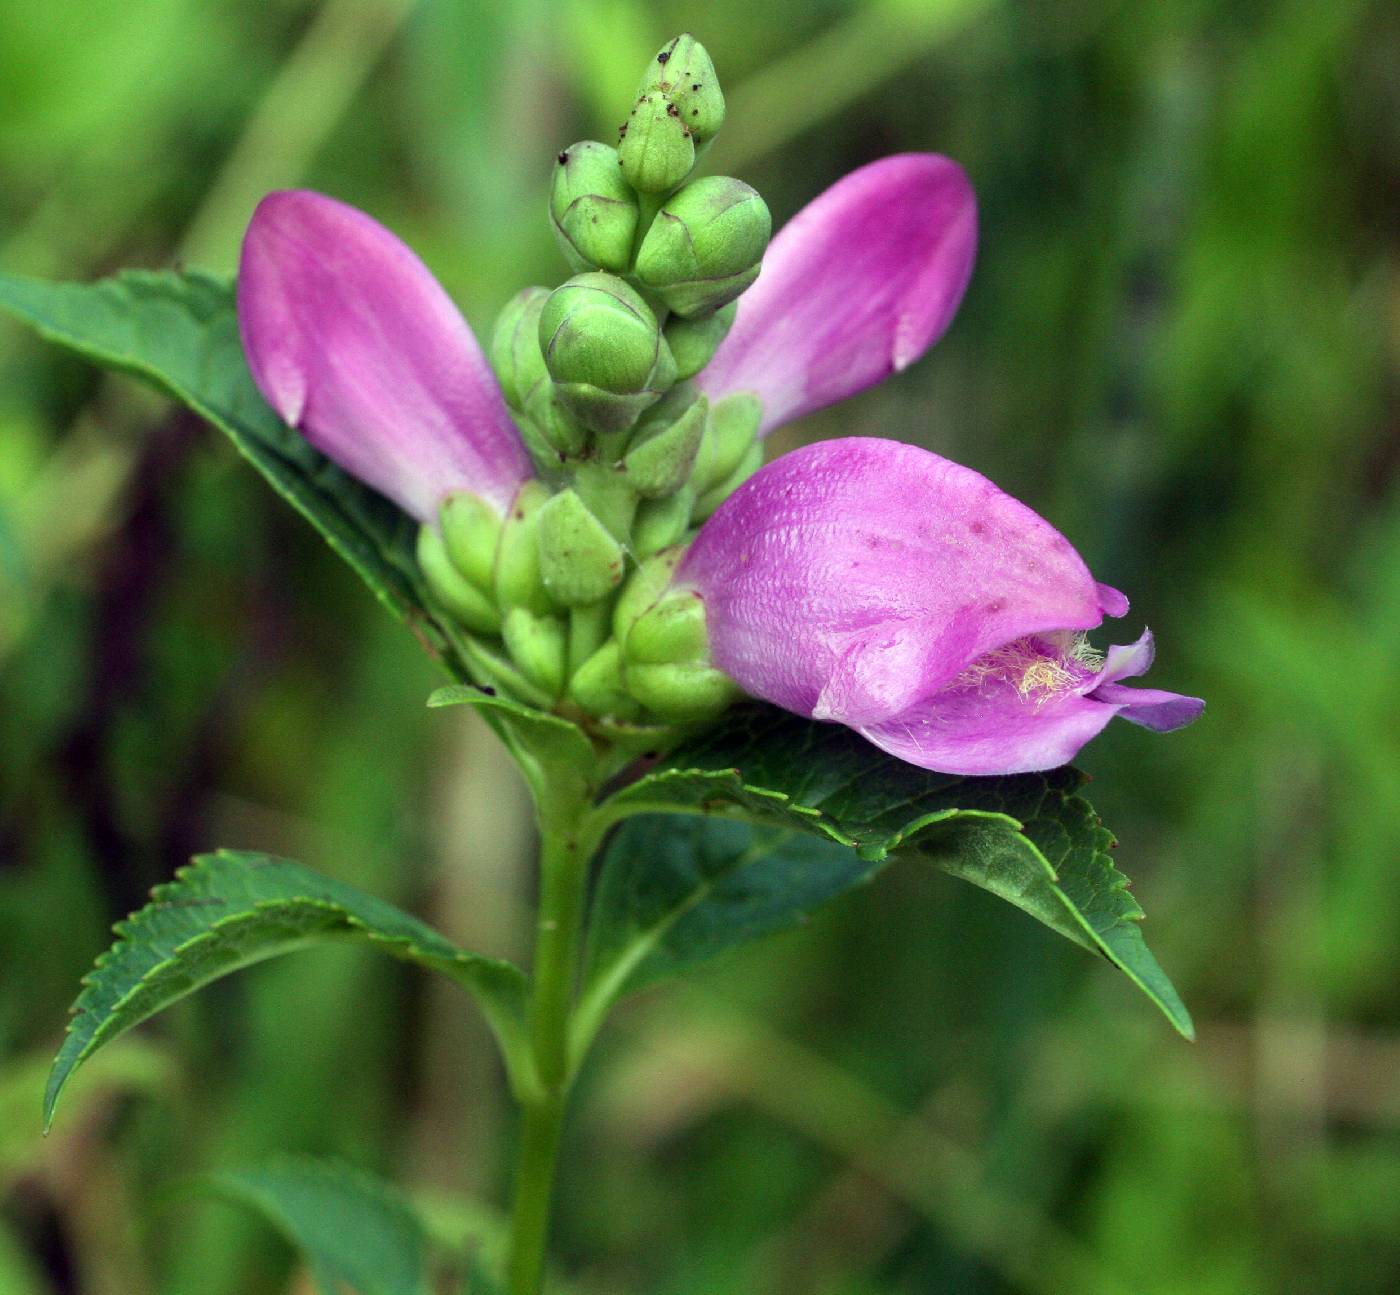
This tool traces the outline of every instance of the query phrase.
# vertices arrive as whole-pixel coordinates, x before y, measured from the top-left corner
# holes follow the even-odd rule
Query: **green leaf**
[[[429,1295],[425,1234],[408,1204],[392,1186],[347,1165],[287,1155],[256,1168],[223,1171],[202,1177],[195,1184],[255,1208],[303,1253],[321,1295],[341,1295],[347,1286],[359,1295]]]
[[[202,273],[129,271],[93,284],[55,283],[0,274],[0,307],[36,328],[42,336],[101,366],[135,375],[176,399],[226,434],[277,491],[305,516],[393,613],[412,627],[421,643],[453,673],[462,676],[442,628],[433,622],[414,556],[415,522],[389,501],[336,467],[278,418],[259,393],[248,370],[240,342],[232,283]]]
[[[340,939],[367,942],[397,957],[446,974],[476,996],[511,1062],[518,1064],[525,979],[514,965],[462,951],[422,922],[383,901],[289,861],[261,854],[222,851],[198,857],[171,882],[155,888],[151,903],[114,928],[120,939],[98,960],[75,1004],[69,1030],[51,1071],[44,1099],[45,1126],[51,1124],[58,1096],[74,1070],[104,1044],[170,1004],[223,975],[275,955]]]
[[[888,756],[842,726],[813,723],[767,706],[753,706],[731,713],[723,727],[670,755],[654,769],[612,796],[601,812],[613,818],[661,811],[721,815],[772,828],[798,831],[852,848],[860,858],[876,864],[892,856],[922,858],[1009,901],[1083,947],[1107,957],[1152,999],[1181,1033],[1192,1038],[1190,1015],[1141,937],[1142,912],[1108,854],[1115,841],[1078,792],[1085,776],[1068,767],[1037,774],[973,778],[927,772]]]
[[[624,824],[611,841],[603,859],[594,895],[585,978],[574,1047],[580,1051],[618,997],[763,936],[799,926],[822,904],[871,878],[883,866],[835,842],[724,818],[672,815],[643,815]]]
[[[429,696],[428,706],[436,708],[467,704],[483,716],[507,746],[536,792],[541,812],[565,808],[564,804],[552,805],[547,802],[558,799],[577,806],[591,797],[599,766],[598,755],[586,734],[575,724],[559,716],[525,706],[485,688],[470,684],[442,687]]]

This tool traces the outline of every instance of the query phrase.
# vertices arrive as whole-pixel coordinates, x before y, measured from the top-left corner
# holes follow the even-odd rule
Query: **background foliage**
[[[249,0],[7,0],[0,14],[0,270],[72,278],[182,263],[229,271],[251,206],[266,189],[305,182],[365,207],[419,249],[481,331],[516,286],[561,276],[542,210],[553,152],[615,125],[644,59],[674,30],[695,28],[730,91],[730,122],[710,162],[757,185],[781,220],[850,167],[897,149],[940,149],[966,163],[982,200],[982,258],[960,318],[934,354],[896,382],[787,431],[781,442],[862,431],[912,439],[986,472],[1051,518],[1158,633],[1160,684],[1210,698],[1204,721],[1166,740],[1117,725],[1081,758],[1146,908],[1152,945],[1193,1009],[1201,1038],[1184,1044],[1121,978],[983,893],[922,868],[894,868],[799,932],[773,938],[625,1008],[586,1074],[561,1195],[558,1252],[576,1268],[579,1295],[787,1293],[1392,1291],[1400,1271],[1400,883],[1400,519],[1396,363],[1400,342],[1400,23],[1391,7],[1357,1],[896,0],[642,5],[639,1]],[[76,983],[118,919],[194,853],[220,844],[285,854],[420,913],[465,946],[519,957],[531,845],[522,790],[478,720],[421,704],[439,677],[318,538],[213,435],[126,381],[103,377],[0,324],[0,1291],[227,1295],[305,1289],[289,1249],[265,1223],[217,1198],[162,1195],[182,1174],[236,1173],[276,1151],[330,1154],[403,1182],[447,1239],[491,1238],[510,1129],[486,1030],[450,988],[354,948],[305,954],[224,982],[91,1062],[47,1142],[38,1140],[38,1093]]]

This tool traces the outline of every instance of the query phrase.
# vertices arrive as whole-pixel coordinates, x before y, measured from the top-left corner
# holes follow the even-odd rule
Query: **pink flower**
[[[497,383],[467,324],[437,281],[408,247],[376,221],[354,208],[309,190],[270,193],[256,208],[243,245],[236,296],[244,350],[258,388],[280,416],[341,467],[389,497],[420,522],[433,519],[444,496],[468,488],[505,511],[532,467]]]

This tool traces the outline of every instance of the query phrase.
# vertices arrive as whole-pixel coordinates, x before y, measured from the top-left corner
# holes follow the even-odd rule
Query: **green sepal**
[[[628,663],[663,664],[706,660],[709,656],[704,603],[696,593],[686,591],[673,594],[661,599],[635,620],[624,642],[624,655]]]
[[[544,472],[557,471],[561,457],[573,457],[587,449],[589,433],[560,398],[558,389],[547,375],[534,387],[526,398],[525,411],[526,419],[541,443],[541,450],[532,449],[532,456]]]
[[[493,585],[496,552],[505,520],[498,511],[484,499],[464,490],[450,496],[442,504],[439,511],[440,530],[448,555],[458,572],[479,590],[489,591]]]
[[[627,691],[661,719],[674,724],[698,724],[714,720],[743,695],[733,680],[715,668],[698,661],[657,664],[639,664],[628,662],[623,669]]]
[[[488,594],[477,587],[460,572],[450,558],[446,545],[436,527],[426,524],[419,528],[416,549],[417,561],[426,584],[433,597],[452,618],[474,633],[492,635],[498,633],[501,625],[500,614]]]
[[[592,603],[606,596],[621,582],[624,569],[624,551],[619,543],[572,489],[566,489],[550,498],[539,510],[537,528],[539,570],[545,588],[552,599],[563,606],[578,606]]]
[[[713,176],[690,182],[665,203],[648,229],[637,255],[635,269],[638,279],[679,315],[689,318],[706,315],[732,302],[756,278],[771,232],[771,218],[766,205],[756,191],[736,178]]]
[[[536,528],[539,512],[550,497],[549,489],[542,481],[529,481],[518,492],[506,519],[498,546],[494,575],[496,601],[501,608],[522,607],[541,615],[552,609],[541,578]]]
[[[583,141],[560,153],[554,170],[550,204],[551,224],[563,254],[574,272],[598,269],[625,272],[630,264],[639,215],[636,196],[622,175],[617,150],[597,141]]]
[[[632,722],[641,718],[644,709],[624,688],[621,647],[616,640],[610,639],[589,657],[574,674],[569,684],[569,696],[579,707],[592,716],[623,722]]]
[[[742,455],[739,463],[726,479],[703,494],[697,503],[693,516],[694,523],[698,524],[707,519],[730,495],[763,465],[763,448],[761,443],[755,441]]]
[[[679,185],[691,171],[695,162],[695,142],[690,129],[682,122],[679,110],[661,90],[641,94],[620,131],[619,155],[622,173],[630,185],[640,193],[665,193]]]
[[[736,301],[709,314],[692,320],[677,315],[668,320],[663,331],[676,363],[678,380],[684,381],[699,374],[710,361],[732,326],[737,313]]]
[[[679,419],[634,443],[623,460],[630,486],[643,498],[657,498],[673,494],[689,479],[706,429],[708,401],[702,396],[691,404]]]
[[[502,309],[493,328],[489,350],[490,362],[508,403],[517,410],[523,409],[532,388],[548,375],[539,342],[539,317],[550,290],[539,285],[522,289]]]
[[[553,699],[562,694],[566,673],[567,649],[567,633],[563,620],[556,614],[537,615],[523,607],[513,607],[506,612],[502,624],[502,634],[509,657],[526,678]]]
[[[639,564],[623,588],[614,607],[613,618],[613,635],[619,642],[624,643],[635,621],[651,607],[669,588],[675,571],[685,553],[678,547],[660,551]]]
[[[654,58],[640,88],[640,93],[659,91],[665,95],[698,144],[705,144],[719,132],[725,117],[725,101],[713,62],[705,48],[689,34],[682,34],[663,47]]]
[[[696,502],[696,492],[692,486],[686,485],[671,495],[658,499],[644,501],[638,509],[632,531],[632,550],[638,559],[646,559],[661,550],[679,543],[690,529],[692,513]]]
[[[706,432],[691,479],[701,495],[724,482],[737,471],[745,454],[754,445],[761,422],[762,408],[757,398],[747,393],[739,393],[722,398],[712,406]]]

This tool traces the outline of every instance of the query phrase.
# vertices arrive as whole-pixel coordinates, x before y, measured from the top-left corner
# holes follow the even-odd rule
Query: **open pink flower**
[[[420,522],[433,519],[444,496],[459,490],[472,490],[504,511],[533,469],[497,383],[467,324],[435,278],[405,244],[372,218],[350,206],[309,190],[270,193],[257,207],[244,240],[238,282],[238,314],[245,352],[258,388],[280,416],[341,467],[389,497]]]
[[[1047,769],[1065,763],[1116,715],[1161,732],[1196,719],[1204,703],[1172,693],[1127,687],[1118,680],[1146,672],[1154,654],[1150,634],[1101,658],[1088,647],[1082,633],[1128,610],[1124,595],[1095,581],[1069,542],[1040,517],[979,474],[917,447],[875,438],[849,438],[800,448],[760,470],[707,520],[677,572],[676,585],[703,598],[713,663],[750,693],[797,713],[850,726],[876,745],[910,763],[954,774],[995,774]]]

